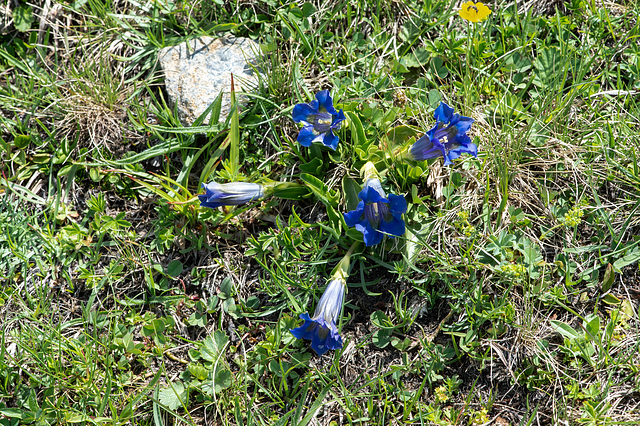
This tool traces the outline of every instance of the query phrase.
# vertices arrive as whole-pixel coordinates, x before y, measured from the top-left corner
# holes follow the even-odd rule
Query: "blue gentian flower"
[[[215,182],[201,185],[205,190],[205,194],[198,195],[202,207],[206,207],[215,208],[221,206],[241,205],[253,201],[261,199],[265,194],[264,187],[260,184],[244,182],[235,182],[223,184],[219,184]]]
[[[402,236],[405,232],[405,224],[402,218],[402,214],[406,212],[407,207],[406,199],[402,196],[391,194],[387,197],[378,178],[369,178],[366,181],[362,190],[358,195],[360,199],[357,209],[344,214],[345,223],[350,227],[354,226],[357,230],[363,233],[364,239],[366,246],[372,246],[381,242],[385,234],[392,237],[397,236]]]
[[[328,90],[324,90],[316,93],[316,99],[308,103],[302,103],[294,106],[292,116],[296,123],[302,122],[303,126],[297,138],[298,142],[303,146],[308,147],[314,142],[321,142],[326,146],[336,150],[339,139],[338,136],[333,133],[341,128],[341,122],[345,120],[345,116],[343,110],[338,111],[334,108],[332,99]]]
[[[466,134],[474,121],[472,118],[462,116],[454,112],[453,108],[442,102],[435,111],[434,116],[436,122],[435,126],[413,144],[409,150],[409,157],[415,161],[419,161],[436,158],[440,156],[445,157],[444,165],[450,165],[454,159],[458,158],[463,153],[467,153],[477,157],[477,147]]]
[[[335,278],[329,282],[325,291],[321,297],[315,310],[314,316],[310,317],[306,312],[299,317],[305,321],[303,325],[290,330],[296,338],[301,339],[311,340],[311,347],[320,356],[330,349],[333,350],[342,348],[343,342],[336,326],[342,307],[346,282],[343,278]]]

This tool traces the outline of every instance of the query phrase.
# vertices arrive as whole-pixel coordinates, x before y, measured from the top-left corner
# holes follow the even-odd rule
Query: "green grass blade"
[[[229,166],[229,171],[233,180],[236,180],[239,173],[239,147],[240,141],[239,120],[236,95],[235,91],[233,74],[231,76],[231,106],[232,110],[231,121],[231,126],[229,136],[230,151]]]

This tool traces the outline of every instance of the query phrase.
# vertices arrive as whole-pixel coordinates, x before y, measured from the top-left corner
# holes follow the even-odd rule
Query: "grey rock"
[[[231,74],[233,74],[236,92],[249,92],[257,89],[259,78],[256,72],[260,45],[249,39],[230,36],[219,38],[204,36],[197,39],[187,41],[175,46],[163,48],[159,53],[158,58],[165,75],[165,83],[171,108],[176,107],[179,118],[184,126],[190,126],[210,105],[222,90],[223,96],[220,121],[224,121],[228,115],[230,107]],[[237,95],[239,106],[246,105],[248,98],[243,95]],[[209,124],[208,116],[202,124]]]

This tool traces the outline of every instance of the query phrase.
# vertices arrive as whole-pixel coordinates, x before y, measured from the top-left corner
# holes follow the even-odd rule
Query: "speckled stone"
[[[230,109],[231,74],[233,74],[236,92],[250,92],[258,87],[258,76],[255,71],[260,45],[249,39],[230,36],[219,38],[204,36],[175,46],[163,48],[159,53],[159,62],[165,74],[165,83],[171,107],[176,107],[179,118],[184,126],[190,126],[210,105],[223,89],[223,96],[220,121],[225,121]],[[246,104],[248,97],[240,95],[237,98],[240,105]],[[209,124],[208,116],[203,124]]]

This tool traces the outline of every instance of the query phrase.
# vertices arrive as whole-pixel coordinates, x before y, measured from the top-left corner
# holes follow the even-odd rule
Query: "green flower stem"
[[[332,271],[331,280],[336,279],[341,279],[346,282],[349,275],[349,271],[351,262],[350,260],[351,256],[355,250],[360,244],[360,242],[354,242],[349,249],[345,255]]]
[[[477,26],[467,21],[467,52],[465,64],[466,70],[463,80],[463,84],[465,97],[466,102],[469,102],[470,96],[469,92],[473,86],[471,75],[472,63],[474,57],[473,52],[474,48],[475,37],[477,33]],[[470,31],[470,27],[471,25],[474,31]]]

